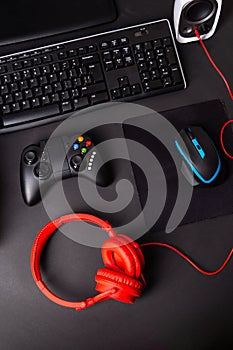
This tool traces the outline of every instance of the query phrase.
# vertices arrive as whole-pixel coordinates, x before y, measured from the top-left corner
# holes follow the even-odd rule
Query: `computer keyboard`
[[[67,117],[69,113],[93,105],[110,101],[129,101],[185,88],[186,84],[183,71],[177,51],[170,25],[168,20],[161,20],[90,36],[0,57],[0,127],[2,131],[25,128],[29,125],[37,125],[41,121],[45,122]]]

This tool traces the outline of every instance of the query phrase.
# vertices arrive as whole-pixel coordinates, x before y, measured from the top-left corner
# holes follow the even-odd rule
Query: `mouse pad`
[[[233,161],[227,158],[221,149],[219,138],[221,128],[227,120],[227,113],[223,104],[218,100],[215,100],[207,102],[188,106],[159,113],[166,118],[178,131],[191,125],[198,125],[203,127],[214,142],[219,152],[223,165],[223,174],[219,184],[215,185],[194,187],[190,204],[187,211],[180,224],[186,224],[229,214],[233,214]],[[164,230],[170,217],[177,199],[178,188],[177,183],[177,172],[171,157],[163,146],[154,136],[140,128],[125,124],[123,127],[125,137],[139,142],[152,152],[159,161],[166,177],[167,187],[166,202],[161,215],[157,222],[152,226],[152,230]],[[148,187],[145,174],[145,171],[151,168],[149,157],[144,171],[134,164],[133,166],[135,178],[142,206],[144,208],[148,195]],[[232,131],[229,126],[225,131],[224,140],[225,146],[230,152],[233,138]],[[151,205],[145,216],[145,219],[149,226],[152,221],[155,211],[155,206]],[[153,193],[155,203],[161,199],[156,199],[156,193]],[[153,125],[153,120],[156,116],[152,116],[150,121]],[[146,162],[147,157],[145,152],[145,161]],[[131,152],[129,146],[129,154]]]

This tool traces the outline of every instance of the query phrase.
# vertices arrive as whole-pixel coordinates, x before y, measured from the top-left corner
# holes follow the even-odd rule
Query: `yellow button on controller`
[[[80,142],[83,142],[84,141],[84,137],[83,136],[79,136],[77,140]]]

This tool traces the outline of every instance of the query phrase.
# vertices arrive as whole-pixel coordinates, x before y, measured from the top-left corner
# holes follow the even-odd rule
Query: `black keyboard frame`
[[[136,84],[138,81],[142,85],[140,78],[139,72],[135,73],[135,67],[137,68],[135,61],[134,45],[151,41],[156,39],[170,37],[172,42],[172,46],[174,50],[181,78],[181,82],[175,86],[164,87],[161,89],[155,90],[148,92],[144,92],[142,87],[142,93],[134,96],[131,96],[118,99],[115,101],[133,101],[163,93],[184,89],[187,86],[183,70],[179,56],[169,20],[164,19],[154,21],[127,27],[101,33],[95,34],[80,38],[69,40],[24,51],[22,51],[0,57],[0,66],[6,66],[8,73],[14,73],[13,65],[16,62],[42,56],[47,54],[52,55],[53,59],[57,53],[82,47],[87,47],[92,44],[96,44],[98,48],[97,52],[100,58],[100,62],[103,72],[109,98],[109,102],[113,101],[110,92],[115,88],[117,79],[125,76],[129,77],[131,84]],[[106,42],[111,43],[112,40],[119,39],[125,37],[129,39],[129,44],[125,44],[125,46],[129,46],[132,50],[135,64],[132,66],[126,67],[108,72],[105,71],[102,54],[105,51],[100,49],[101,43]],[[72,111],[65,114],[58,114],[51,117],[29,121],[0,129],[0,133],[5,133],[37,126],[53,122],[58,120],[62,120],[69,116],[72,112]],[[64,61],[57,58],[53,63]],[[81,58],[88,55],[87,53],[79,56]],[[0,73],[2,77],[5,73]],[[115,49],[112,46],[110,50]],[[119,48],[119,44],[116,48]]]

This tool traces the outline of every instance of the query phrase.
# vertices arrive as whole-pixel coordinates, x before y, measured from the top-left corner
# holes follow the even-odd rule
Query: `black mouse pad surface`
[[[229,119],[224,106],[221,101],[217,100],[207,102],[188,106],[159,113],[172,123],[178,131],[191,125],[197,125],[202,127],[212,139],[219,152],[223,164],[224,172],[219,184],[194,187],[190,205],[180,224],[186,224],[233,213],[233,160],[228,159],[221,149],[219,136],[223,124]],[[164,230],[175,205],[177,198],[178,189],[177,182],[177,173],[176,169],[172,167],[172,158],[166,152],[158,140],[147,132],[140,128],[126,124],[124,124],[124,134],[127,139],[133,139],[142,144],[152,152],[159,161],[166,176],[167,186],[166,202],[164,208],[160,217],[151,229],[156,230]],[[143,208],[147,200],[148,192],[149,191],[144,171],[137,166],[133,166],[138,190]],[[233,136],[231,127],[229,125],[224,135],[224,140],[226,148],[230,151],[232,147]],[[150,221],[154,214],[154,205],[151,205],[147,214]],[[147,171],[151,165],[148,157]],[[153,123],[153,119],[157,116],[152,115],[150,122]],[[155,192],[153,201],[157,200]]]

